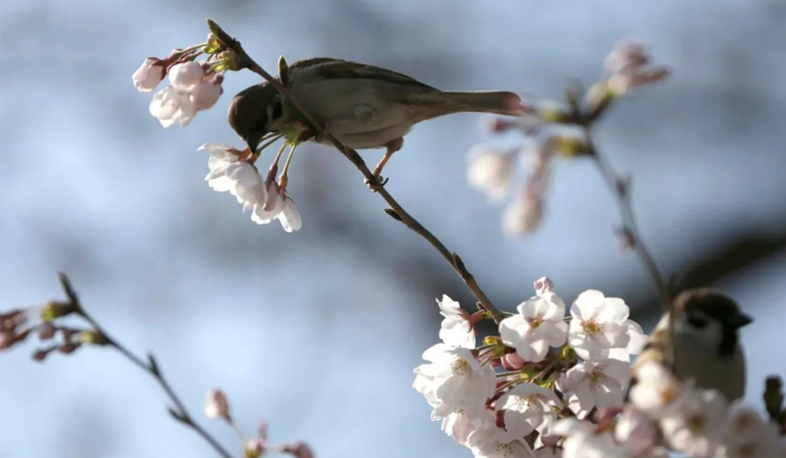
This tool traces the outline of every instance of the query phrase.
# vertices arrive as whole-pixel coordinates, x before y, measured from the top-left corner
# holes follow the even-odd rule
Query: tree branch
[[[217,23],[208,18],[207,22],[210,29],[227,48],[232,50],[236,55],[238,66],[255,72],[267,81],[285,97],[289,100],[292,104],[305,118],[313,131],[327,139],[339,152],[352,162],[365,178],[372,188],[376,192],[386,201],[390,208],[385,210],[388,214],[422,237],[437,250],[458,274],[477,300],[495,322],[499,323],[505,317],[492,303],[476,282],[475,278],[467,269],[459,256],[451,251],[432,233],[407,212],[402,207],[387,191],[366,165],[364,161],[356,151],[341,144],[335,137],[325,130],[319,121],[314,118],[292,94],[290,90],[254,61],[243,49],[240,43],[223,30]]]

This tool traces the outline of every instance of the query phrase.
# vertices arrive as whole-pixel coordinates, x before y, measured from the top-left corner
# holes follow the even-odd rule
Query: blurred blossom
[[[723,433],[724,415],[727,407],[723,396],[713,390],[692,390],[687,397],[681,399],[674,410],[660,419],[660,426],[666,440],[673,450],[700,457],[706,457],[713,456],[716,451]]]
[[[729,414],[727,431],[717,458],[758,458],[783,457],[786,452],[777,428],[774,424],[763,419],[759,413],[749,406],[745,405],[738,401],[729,408]]]
[[[639,365],[636,369],[636,384],[630,388],[629,397],[633,406],[656,419],[665,416],[672,407],[673,403],[681,393],[681,387],[671,372],[657,363],[652,362]]]
[[[606,87],[613,93],[619,96],[635,88],[651,84],[664,80],[670,73],[669,68],[662,66],[650,66],[650,55],[642,43],[631,41],[617,43],[605,60],[604,66],[608,75]]]
[[[502,217],[502,228],[505,235],[509,237],[518,237],[535,231],[541,225],[543,214],[543,201],[542,196],[531,192],[525,191],[523,195],[511,202],[504,211]]]
[[[643,413],[633,408],[624,409],[615,426],[614,433],[616,440],[630,449],[636,452],[641,453],[655,445],[655,441],[658,433],[657,428],[655,423]]]
[[[225,393],[218,389],[211,389],[206,395],[204,405],[204,415],[208,418],[216,419],[220,418],[229,420],[230,416],[229,405],[227,397]]]
[[[500,151],[484,146],[477,146],[470,151],[468,158],[467,180],[472,187],[484,193],[492,203],[500,203],[508,194],[517,156],[517,151]]]
[[[314,453],[310,446],[304,442],[295,442],[297,443],[287,444],[282,447],[282,451],[291,455],[296,458],[314,458]]]

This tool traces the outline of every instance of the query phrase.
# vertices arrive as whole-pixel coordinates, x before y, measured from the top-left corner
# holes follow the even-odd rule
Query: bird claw
[[[388,178],[384,178],[380,175],[376,174],[378,175],[374,175],[374,179],[366,178],[365,183],[373,192],[377,192],[381,188],[385,186],[389,180]]]

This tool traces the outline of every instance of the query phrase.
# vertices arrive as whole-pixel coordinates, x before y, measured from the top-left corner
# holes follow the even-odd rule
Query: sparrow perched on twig
[[[741,311],[738,305],[732,298],[714,289],[701,288],[682,292],[673,301],[673,320],[667,312],[659,322],[635,364],[633,371],[634,379],[631,384],[635,383],[636,368],[647,362],[654,362],[672,368],[678,380],[692,380],[701,388],[718,390],[730,402],[744,396],[746,373],[745,358],[739,340],[739,329],[751,323],[752,319]],[[670,344],[672,334],[674,338],[673,352]],[[669,332],[672,322],[674,326],[673,332]]]
[[[377,177],[390,156],[402,147],[404,137],[416,123],[449,114],[463,112],[490,113],[513,116],[522,114],[521,99],[515,93],[503,91],[477,92],[445,92],[420,82],[406,75],[375,66],[331,58],[313,58],[299,61],[288,67],[280,64],[280,79],[307,111],[344,145],[352,149],[387,148],[387,152],[373,172]],[[248,145],[250,150],[257,153],[260,142],[277,134],[294,143],[305,141],[328,143],[326,138],[311,131],[305,118],[270,83],[264,82],[245,89],[235,96],[229,107],[228,120],[233,129]]]

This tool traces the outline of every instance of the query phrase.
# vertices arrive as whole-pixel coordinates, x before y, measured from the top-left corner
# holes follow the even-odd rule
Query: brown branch
[[[208,18],[207,22],[210,29],[226,47],[236,54],[237,64],[240,69],[248,69],[256,73],[266,80],[285,97],[304,117],[308,122],[312,130],[329,141],[340,152],[355,165],[375,191],[384,199],[391,208],[385,210],[388,214],[422,237],[434,247],[458,274],[475,297],[495,322],[499,323],[505,317],[491,302],[479,286],[458,255],[452,252],[434,235],[408,213],[401,206],[387,191],[366,165],[364,161],[355,150],[344,146],[315,119],[292,94],[290,90],[254,61],[243,49],[240,43],[223,30],[217,23]]]
[[[68,277],[62,273],[58,273],[58,279],[66,295],[70,305],[74,308],[75,312],[84,319],[100,334],[106,339],[108,345],[116,349],[131,362],[156,380],[175,407],[169,407],[168,411],[175,420],[192,429],[213,447],[218,454],[225,458],[234,458],[231,454],[219,444],[219,442],[197,423],[193,419],[185,406],[168,381],[164,376],[156,360],[152,354],[148,354],[148,362],[145,362],[109,335],[106,331],[83,307]]]
[[[618,175],[603,155],[598,152],[593,143],[589,126],[585,126],[585,130],[589,151],[606,183],[615,198],[622,221],[622,235],[625,243],[635,250],[639,258],[647,270],[657,289],[663,312],[670,310],[670,295],[668,286],[653,257],[645,245],[640,234],[630,199],[630,181]]]

